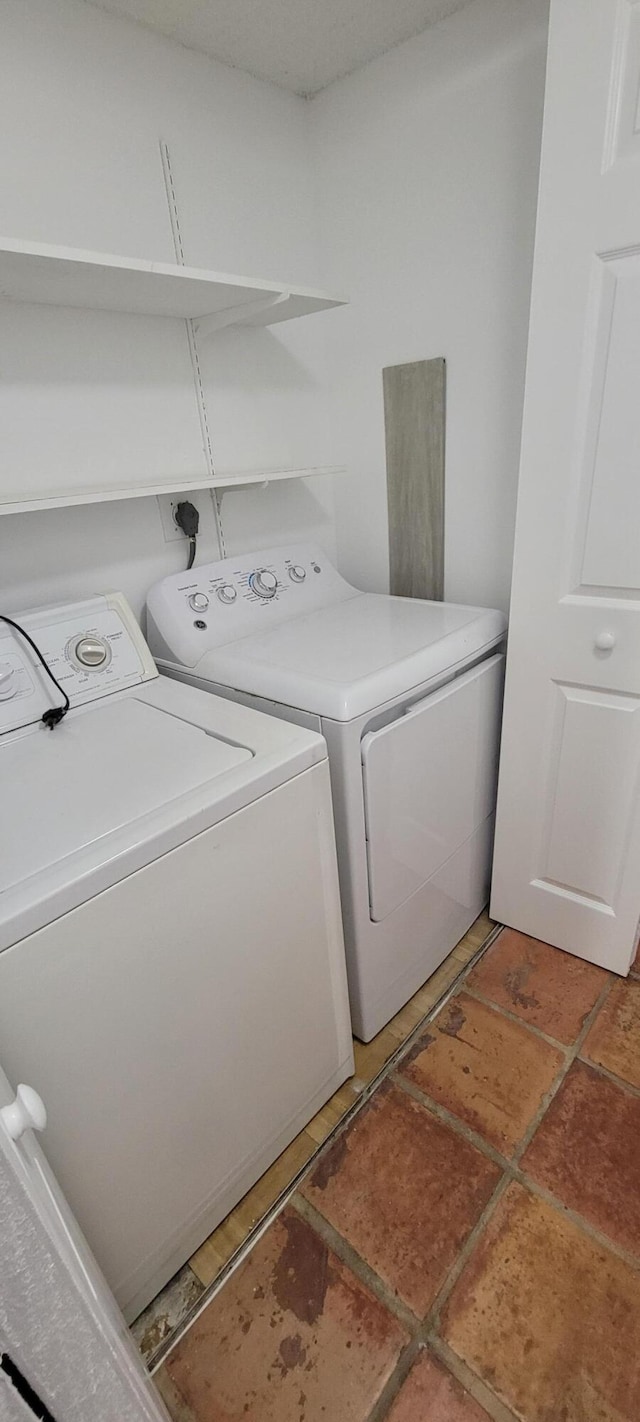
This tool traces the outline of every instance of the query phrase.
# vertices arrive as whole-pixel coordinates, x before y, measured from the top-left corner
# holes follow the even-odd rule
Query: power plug
[[[189,540],[196,537],[199,529],[199,511],[193,503],[187,500],[182,500],[176,504],[174,511],[174,519],[177,526]]]

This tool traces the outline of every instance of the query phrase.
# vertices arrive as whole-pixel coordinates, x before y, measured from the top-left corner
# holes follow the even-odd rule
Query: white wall
[[[157,140],[170,143],[187,262],[348,291],[353,305],[345,310],[261,330],[230,329],[216,336],[202,352],[210,422],[217,467],[234,470],[268,465],[348,463],[352,473],[344,478],[226,496],[223,511],[229,552],[311,535],[331,553],[335,546],[334,499],[342,570],[365,588],[388,586],[381,367],[389,363],[445,354],[448,362],[446,596],[507,605],[518,463],[519,435],[545,51],[545,0],[483,0],[306,102],[75,0],[3,0],[0,17],[0,230],[7,234],[159,258],[174,258]],[[140,611],[148,584],[182,564],[184,545],[164,542],[159,509],[154,499],[0,518],[0,591],[5,610],[120,586]],[[78,348],[74,362],[54,371],[83,438],[97,390],[105,400],[101,438],[94,441],[96,462],[118,445],[127,376],[118,371],[117,346],[106,352],[106,326],[92,316],[86,326],[96,332],[91,350],[79,320],[48,310],[41,354],[24,346],[19,363],[0,307],[0,380],[13,380],[17,397],[30,388],[42,397],[54,324],[77,320]],[[198,495],[203,527],[200,557],[218,556],[209,494]],[[137,350],[138,392],[158,400],[158,390],[143,390],[145,361]],[[32,426],[47,466],[47,422]],[[100,382],[103,354],[109,378]]]
[[[336,443],[354,476],[335,492],[342,571],[364,587],[380,590],[388,585],[387,528],[381,367],[433,356],[447,357],[447,397],[445,596],[453,600],[508,607],[544,79],[546,0],[478,0],[472,5],[315,97],[309,109],[322,192],[321,212],[326,284],[339,283],[350,293],[351,307],[335,313],[328,335],[336,417]]]
[[[74,0],[3,0],[0,20],[0,230],[5,235],[174,261],[174,252],[159,151],[160,137],[170,145],[186,262],[278,280],[318,284],[317,224],[304,101],[175,45],[129,22]],[[133,318],[0,307],[0,376],[44,471],[50,456],[50,409],[64,400],[70,434],[70,458],[84,449],[94,471],[117,458],[129,429],[137,458],[144,462],[147,443],[135,420],[151,407],[173,427],[162,407],[175,393],[154,385],[154,328],[184,352],[184,323],[146,322],[144,334]],[[324,317],[260,330],[226,330],[201,348],[214,457],[219,469],[322,464],[326,413],[321,355]],[[5,610],[119,585],[140,610],[150,581],[181,566],[185,545],[164,540],[157,501],[148,499],[0,518],[0,589]],[[226,497],[223,512],[228,551],[309,534],[334,547],[330,480]],[[201,556],[218,557],[210,496],[198,495],[203,521]],[[0,459],[10,459],[6,437]]]

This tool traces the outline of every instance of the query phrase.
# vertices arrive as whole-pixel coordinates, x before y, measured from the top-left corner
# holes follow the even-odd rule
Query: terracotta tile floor
[[[431,1099],[464,1121],[504,1154],[511,1156],[522,1140],[528,1127],[555,1081],[564,1061],[563,1052],[491,1006],[475,1000],[466,993],[460,993],[451,1000],[409,1055],[401,1070],[403,1075]]]
[[[522,1159],[522,1167],[536,1182],[561,1200],[622,1249],[640,1257],[640,1097],[596,1072],[588,1065],[575,1061]]]
[[[311,1164],[297,1192],[167,1355],[154,1377],[175,1422],[487,1422],[639,1422],[640,1402],[640,1028],[636,1014],[640,979],[624,982],[523,936],[504,930],[434,1019],[430,1021],[351,1121]]]
[[[294,1210],[285,1210],[231,1277],[227,1285],[191,1327],[188,1346],[178,1346],[169,1355],[160,1378],[161,1392],[175,1416],[226,1419],[246,1418],[272,1422],[300,1416],[338,1418],[353,1422],[368,1415],[409,1339],[404,1327],[342,1262],[315,1231]]]
[[[589,1235],[581,1224],[573,1223],[560,1210],[513,1181],[496,1210],[445,1307],[440,1323],[441,1333],[456,1357],[462,1359],[518,1417],[544,1422],[623,1422],[637,1418],[640,1395],[640,1280],[637,1264],[628,1263]]]
[[[395,1297],[403,1301],[418,1318],[423,1316],[435,1298],[463,1244],[494,1191],[501,1174],[500,1168],[396,1086],[384,1085],[356,1119],[352,1128],[338,1137],[301,1188],[301,1194],[369,1264]]]
[[[616,982],[601,1013],[593,1025],[586,1038],[584,1055],[592,1061],[640,1089],[640,981],[630,979]]]
[[[493,953],[484,955],[469,976],[466,986],[480,996],[494,1003],[562,1044],[573,1043],[598,998],[602,985],[601,970],[585,961],[559,953],[557,949],[510,929],[504,929]]]
[[[424,1350],[419,1355],[388,1413],[388,1422],[486,1422],[489,1415],[433,1356]]]

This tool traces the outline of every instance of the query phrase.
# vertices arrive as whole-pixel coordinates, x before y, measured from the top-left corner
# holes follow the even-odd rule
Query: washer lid
[[[0,747],[3,811],[0,823],[0,893],[14,889],[56,864],[132,825],[207,782],[213,782],[252,757],[251,750],[226,743],[193,724],[131,695],[67,717],[53,732],[40,727]],[[148,837],[141,826],[139,840]],[[109,846],[105,842],[104,855],[109,856]]]
[[[319,734],[161,676],[102,701],[72,710],[52,733],[39,723],[0,738],[0,952],[193,838],[260,801],[294,777],[327,760],[327,746]]]
[[[341,721],[348,721],[456,667],[499,641],[506,629],[506,620],[501,611],[375,594],[360,594],[340,603],[291,620],[267,632],[207,652],[194,670],[200,677]]]

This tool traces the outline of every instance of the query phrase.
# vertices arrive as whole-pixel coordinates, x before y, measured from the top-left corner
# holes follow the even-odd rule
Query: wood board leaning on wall
[[[446,394],[446,365],[443,357],[384,368],[383,375],[390,565],[390,592],[395,595],[442,600],[444,595],[444,485]]]

